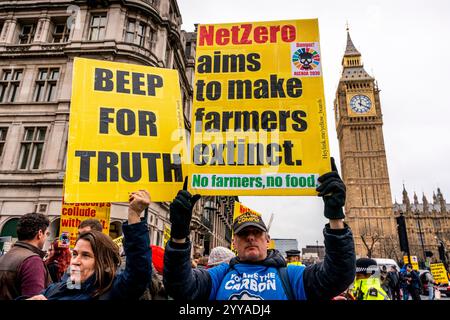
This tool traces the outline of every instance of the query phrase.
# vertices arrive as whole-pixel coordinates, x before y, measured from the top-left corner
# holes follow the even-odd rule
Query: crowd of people
[[[99,231],[98,224],[94,221],[86,222],[80,226],[80,232],[70,256],[70,263],[64,250],[60,250],[60,243],[54,241],[46,260],[42,259],[47,255],[43,250],[44,243],[49,235],[49,218],[41,213],[30,213],[20,217],[17,229],[18,240],[7,254],[0,257],[0,300],[24,299],[37,300],[116,300],[139,299],[149,285],[151,280],[152,261],[148,228],[145,221],[141,221],[140,215],[150,202],[150,196],[147,191],[141,190],[130,194],[128,213],[128,220],[123,224],[124,248],[126,259],[125,267],[120,271],[122,261],[118,247],[109,236]],[[57,249],[62,252],[56,256]]]
[[[94,219],[84,220],[79,227],[79,235],[72,250],[58,238],[52,241],[48,251],[44,253],[43,248],[49,234],[49,218],[41,213],[28,213],[20,218],[17,228],[18,240],[10,250],[0,258],[0,300],[137,300],[141,299],[224,300],[379,300],[408,298],[419,299],[418,275],[409,264],[401,270],[378,270],[374,260],[366,258],[356,260],[352,231],[344,221],[344,208],[346,189],[332,159],[332,171],[319,177],[320,184],[317,190],[324,203],[324,214],[328,221],[323,230],[326,255],[323,261],[306,266],[301,263],[299,250],[288,250],[284,257],[276,249],[268,249],[270,238],[267,227],[260,216],[251,212],[245,213],[236,218],[232,226],[234,251],[224,247],[216,247],[206,256],[191,258],[190,227],[193,207],[200,196],[190,194],[186,189],[186,183],[170,205],[171,237],[164,248],[150,245],[148,228],[146,219],[141,219],[141,214],[151,202],[149,192],[142,190],[130,194],[127,220],[123,225],[123,250],[107,235],[102,232],[102,225]]]

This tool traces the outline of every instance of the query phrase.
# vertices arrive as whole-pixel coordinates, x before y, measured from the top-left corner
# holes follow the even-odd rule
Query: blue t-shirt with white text
[[[224,263],[218,266],[208,270],[212,281],[212,287],[209,299],[212,300],[287,300],[287,296],[285,293],[277,268],[260,265],[239,263],[230,268],[228,264]],[[287,267],[287,272],[294,296],[296,300],[306,300],[306,296],[303,283],[303,272],[306,266],[297,266],[291,265]]]

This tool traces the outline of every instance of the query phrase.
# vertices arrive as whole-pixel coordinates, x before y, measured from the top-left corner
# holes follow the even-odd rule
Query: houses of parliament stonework
[[[399,240],[395,218],[401,214],[405,215],[408,234],[410,253],[423,260],[426,251],[434,252],[432,260],[439,261],[438,247],[441,242],[446,249],[450,244],[450,205],[446,204],[440,189],[433,197],[433,202],[429,203],[424,195],[420,205],[415,194],[412,205],[405,189],[403,193],[403,204],[393,203],[391,193],[386,153],[384,141],[382,111],[379,90],[376,80],[365,71],[360,53],[355,46],[347,30],[347,45],[342,61],[343,70],[337,90],[334,105],[336,127],[340,150],[342,177],[347,186],[346,221],[351,227],[354,233],[356,252],[358,256],[386,257],[401,260],[404,253],[400,252]]]

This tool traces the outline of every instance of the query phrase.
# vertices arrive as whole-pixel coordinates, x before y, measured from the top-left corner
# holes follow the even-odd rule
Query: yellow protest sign
[[[178,190],[182,188],[183,174],[181,160],[185,147],[184,123],[178,75],[178,71],[130,64],[75,58],[74,67],[65,187],[65,197],[68,202],[127,202],[129,193],[143,188],[150,192],[152,201],[168,201],[174,198]]]
[[[434,279],[437,283],[444,284],[448,284],[449,282],[448,275],[447,277],[447,272],[443,263],[436,263],[434,264],[430,264],[430,270],[432,274]]]
[[[417,271],[419,270],[419,268],[417,256],[410,256],[411,264],[413,269]],[[408,260],[408,256],[403,256],[403,260],[405,264],[409,263]]]
[[[110,216],[111,203],[66,203],[63,198],[62,208],[60,222],[60,239],[68,239],[70,242],[70,248],[73,248],[78,235],[78,227],[81,222],[88,219],[95,219],[99,221],[103,227],[102,232],[107,235],[109,235]]]
[[[321,54],[319,42],[318,19],[302,20],[199,25],[197,35],[196,67],[191,142],[191,156],[192,164],[189,168],[190,191],[204,195],[316,195],[317,178],[330,170],[329,148],[323,87]]]
[[[171,229],[169,225],[164,225],[164,231],[163,244],[163,248],[165,248],[168,241],[169,241],[170,237],[170,235]]]
[[[268,246],[268,249],[276,249],[275,242],[273,239],[271,239]]]
[[[123,237],[124,239],[123,235],[118,237],[114,239],[113,238],[113,242],[119,246],[119,247],[122,246],[123,246]]]
[[[235,222],[238,218],[240,216],[244,214],[250,214],[255,215],[261,217],[261,215],[259,212],[255,211],[250,208],[246,207],[246,206],[239,202],[235,201],[234,204],[233,218],[233,222]]]

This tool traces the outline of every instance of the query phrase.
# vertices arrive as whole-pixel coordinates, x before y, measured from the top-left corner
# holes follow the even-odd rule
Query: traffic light
[[[403,215],[398,216],[400,217],[396,217],[397,223],[397,228],[399,239],[400,246],[400,250],[403,252],[409,252],[409,246],[408,241],[406,228],[405,219]]]

